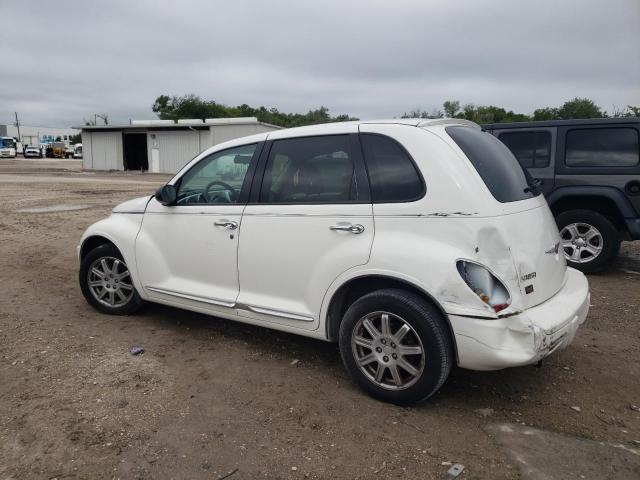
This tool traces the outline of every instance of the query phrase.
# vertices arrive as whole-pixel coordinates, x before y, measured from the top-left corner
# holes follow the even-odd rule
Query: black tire
[[[135,313],[144,305],[144,300],[140,297],[131,281],[132,294],[124,304],[113,306],[108,305],[99,301],[93,293],[89,284],[89,270],[94,263],[102,259],[118,259],[126,268],[126,264],[119,250],[112,244],[104,244],[92,250],[82,259],[79,274],[79,281],[82,292],[87,302],[100,312],[113,315],[127,315]]]
[[[597,212],[590,210],[570,210],[560,213],[556,218],[556,222],[559,230],[561,233],[566,226],[573,224],[583,224],[592,226],[600,232],[602,239],[602,249],[597,256],[587,256],[587,260],[583,262],[572,261],[568,255],[570,249],[565,251],[565,256],[568,265],[585,273],[593,273],[602,271],[609,267],[619,251],[621,241],[619,233],[616,227],[608,218]]]
[[[340,325],[339,346],[344,365],[351,375],[363,390],[376,399],[399,405],[412,405],[425,401],[440,389],[447,378],[454,362],[454,351],[449,332],[441,313],[434,305],[417,295],[400,289],[383,289],[368,294],[355,301],[347,310]],[[414,331],[409,333],[419,339],[423,350],[423,370],[414,376],[412,382],[407,382],[407,386],[399,389],[379,385],[362,370],[356,358],[358,347],[352,346],[352,339],[362,324],[361,320],[374,312],[387,312],[408,324]],[[392,383],[390,368],[384,374]],[[408,371],[400,370],[405,376]],[[380,360],[376,365],[384,365]],[[376,354],[371,347],[371,353]]]

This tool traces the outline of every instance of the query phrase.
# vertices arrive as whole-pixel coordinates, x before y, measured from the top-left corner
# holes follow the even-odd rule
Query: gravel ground
[[[455,370],[439,394],[422,407],[402,408],[373,401],[358,390],[345,375],[336,345],[151,304],[139,315],[113,318],[96,312],[82,299],[77,280],[76,244],[83,230],[123,200],[154,191],[168,177],[159,175],[81,173],[79,161],[2,160],[0,166],[0,479],[103,478],[168,478],[219,479],[232,472],[231,480],[260,478],[419,479],[442,478],[450,463],[462,463],[466,467],[460,478],[512,479],[533,477],[499,436],[499,424],[524,425],[555,433],[546,453],[543,441],[528,460],[544,470],[546,454],[560,456],[550,478],[580,478],[571,458],[591,458],[593,478],[640,478],[640,334],[640,242],[623,244],[620,260],[606,273],[589,277],[592,294],[591,314],[571,347],[548,358],[542,366],[483,373]],[[591,440],[588,455],[579,454],[580,444],[573,437]],[[145,353],[134,358],[128,351],[136,344],[145,347]],[[40,210],[53,205],[66,206],[62,211]],[[601,444],[610,449],[598,453]]]

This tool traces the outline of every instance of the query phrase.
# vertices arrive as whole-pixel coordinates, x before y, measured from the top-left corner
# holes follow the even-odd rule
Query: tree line
[[[281,112],[276,108],[267,108],[263,106],[255,108],[245,104],[233,107],[218,103],[212,100],[204,100],[193,94],[182,96],[173,96],[161,95],[154,102],[152,109],[160,119],[176,120],[186,118],[202,119],[211,118],[255,117],[262,122],[284,127],[293,127],[323,123],[348,121],[358,119],[345,114],[331,116],[328,109],[322,106],[314,110],[309,110],[306,114]]]
[[[623,109],[614,107],[613,112],[610,114],[597,105],[591,99],[577,97],[557,107],[546,107],[535,109],[532,115],[519,113],[492,105],[484,106],[470,103],[463,105],[457,100],[448,100],[443,103],[442,110],[436,109],[428,112],[418,109],[402,114],[402,118],[457,118],[469,120],[479,124],[555,120],[598,118],[623,117],[640,117],[640,106],[633,106],[629,105]]]
[[[159,95],[151,108],[160,119],[174,120],[188,118],[202,119],[211,118],[256,117],[259,121],[285,127],[289,127],[354,120],[359,119],[346,114],[332,116],[325,106],[303,113],[284,113],[275,108],[254,107],[244,104],[237,106],[230,106],[210,100],[205,100],[193,94],[181,96]],[[589,99],[577,97],[557,107],[546,107],[535,109],[532,115],[513,112],[501,107],[490,105],[461,104],[458,100],[448,100],[443,103],[442,108],[425,111],[419,108],[402,114],[400,118],[459,118],[469,120],[479,124],[584,118],[631,117],[640,117],[640,106],[628,106],[623,109],[615,107],[610,114]]]

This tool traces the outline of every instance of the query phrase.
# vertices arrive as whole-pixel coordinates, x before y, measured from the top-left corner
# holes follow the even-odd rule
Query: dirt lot
[[[419,479],[442,478],[452,462],[466,465],[460,478],[640,478],[640,301],[640,243],[623,245],[622,257],[607,274],[589,276],[593,309],[572,347],[549,358],[540,368],[530,367],[487,373],[456,370],[435,399],[418,408],[401,408],[373,401],[354,387],[344,371],[335,345],[151,304],[140,316],[111,317],[97,313],[82,299],[77,280],[76,244],[83,230],[123,200],[153,191],[166,177],[154,175],[93,174],[81,172],[79,161],[1,161],[0,166],[0,469],[0,479],[97,478],[169,478],[238,479],[269,478],[396,478]],[[142,345],[147,352],[137,358],[128,353],[133,345]],[[68,210],[37,212],[37,208],[64,205]]]

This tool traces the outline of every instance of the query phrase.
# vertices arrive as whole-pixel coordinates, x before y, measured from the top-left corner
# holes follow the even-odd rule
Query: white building
[[[144,170],[161,173],[175,173],[190,160],[204,150],[214,145],[231,139],[281,128],[261,122],[254,117],[242,118],[224,118],[200,120],[196,119],[170,120],[134,120],[127,125],[85,126],[79,127],[82,131],[83,157],[83,165],[85,169],[102,170]]]
[[[13,137],[21,141],[24,146],[29,145],[39,145],[45,143],[50,143],[59,138],[69,144],[69,138],[80,133],[80,129],[68,128],[42,127],[38,126],[20,125],[20,139],[18,139],[18,131],[17,127],[11,124],[0,125],[0,136],[6,136]]]

